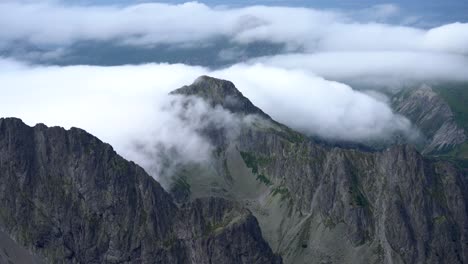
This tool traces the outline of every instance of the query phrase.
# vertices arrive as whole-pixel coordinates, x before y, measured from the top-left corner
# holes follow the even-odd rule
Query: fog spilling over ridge
[[[313,0],[0,0],[0,175],[0,263],[156,263],[293,264],[358,263],[410,264],[468,263],[468,0]]]
[[[210,146],[197,133],[201,125],[200,117],[209,116],[219,124],[229,127],[235,118],[219,109],[212,109],[201,104],[195,104],[191,122],[181,120],[181,107],[168,107],[172,99],[167,93],[186,84],[191,84],[199,75],[210,75],[234,81],[239,90],[261,108],[275,119],[310,135],[334,139],[358,141],[370,138],[385,138],[398,131],[408,134],[413,133],[410,123],[404,118],[393,113],[386,104],[360,92],[352,90],[349,86],[298,71],[262,65],[246,65],[242,64],[218,71],[211,71],[205,68],[182,65],[156,64],[111,67],[81,66],[58,67],[28,66],[17,62],[1,60],[0,81],[4,87],[15,87],[15,89],[5,89],[3,95],[6,101],[0,107],[0,111],[5,116],[19,117],[29,124],[43,122],[48,125],[73,126],[83,128],[111,144],[123,155],[150,167],[145,160],[145,151],[135,155],[135,146],[156,145],[166,149],[175,149],[184,155],[181,159],[197,162],[204,159],[210,151]],[[184,138],[183,145],[179,138]]]
[[[188,162],[202,162],[210,158],[211,146],[198,132],[208,117],[210,123],[230,127],[243,120],[221,109],[213,109],[201,102],[193,102],[193,117],[180,119],[186,114],[168,93],[195,80],[199,75],[207,75],[232,81],[243,94],[274,119],[310,136],[331,141],[358,142],[389,140],[397,135],[405,138],[407,142],[414,142],[421,136],[408,119],[392,111],[389,100],[379,87],[399,88],[437,82],[468,82],[468,22],[458,21],[423,27],[424,17],[410,16],[397,4],[381,4],[359,9],[320,9],[312,7],[273,6],[255,5],[251,6],[219,5],[197,2],[189,2],[180,4],[111,2],[106,4],[80,4],[57,0],[53,1],[3,1],[0,5],[0,25],[7,29],[0,32],[0,81],[5,102],[0,107],[1,116],[17,116],[29,124],[44,122],[48,125],[81,127],[110,143],[124,156],[137,161],[155,176],[164,175],[161,164],[165,162],[159,152],[170,153],[173,160]]]

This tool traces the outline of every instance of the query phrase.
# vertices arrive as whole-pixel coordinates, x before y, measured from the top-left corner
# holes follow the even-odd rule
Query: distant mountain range
[[[245,61],[252,58],[277,54],[284,52],[285,48],[283,44],[278,44],[263,42],[255,42],[247,44],[238,44],[230,42],[227,38],[219,37],[210,41],[209,44],[203,43],[193,43],[189,46],[169,44],[157,44],[153,46],[139,46],[120,44],[109,41],[82,41],[64,47],[48,46],[37,46],[26,44],[19,44],[12,46],[0,47],[0,56],[6,57],[29,62],[34,64],[55,65],[67,66],[72,65],[88,65],[111,66],[131,64],[156,63],[181,63],[189,65],[196,65],[215,68],[226,66]]]

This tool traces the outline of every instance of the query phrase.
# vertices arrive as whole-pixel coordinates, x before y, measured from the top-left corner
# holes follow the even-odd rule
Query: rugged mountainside
[[[454,164],[422,155],[411,146],[401,145],[377,152],[365,152],[321,145],[275,121],[245,98],[231,82],[203,76],[193,84],[174,91],[175,95],[200,97],[214,107],[222,107],[245,120],[233,132],[214,124],[199,131],[214,147],[211,160],[205,163],[178,165],[169,194],[137,165],[118,156],[111,147],[80,129],[48,128],[42,124],[30,128],[17,119],[0,119],[0,260],[36,263],[52,262],[87,263],[282,263],[279,253],[286,263],[468,263],[468,176]]]
[[[410,119],[424,134],[427,138],[427,142],[423,148],[422,152],[426,154],[440,154],[448,151],[466,142],[468,138],[464,129],[457,124],[454,114],[449,104],[437,93],[428,85],[424,84],[417,88],[402,92],[396,95],[393,100],[394,110]]]
[[[180,168],[171,192],[179,200],[208,196],[222,197],[239,201],[250,208],[259,221],[263,234],[275,252],[280,253],[286,263],[468,263],[468,193],[467,176],[453,164],[424,157],[410,146],[395,146],[381,152],[364,152],[325,147],[315,144],[300,134],[264,116],[229,82],[204,76],[197,80],[194,84],[175,91],[175,94],[199,96],[215,105],[221,105],[239,115],[253,115],[258,117],[254,122],[243,125],[235,139],[230,141],[209,137],[217,132],[212,130],[206,134],[217,148],[213,163]],[[231,102],[237,102],[237,107],[230,107]]]
[[[249,211],[232,202],[219,198],[197,199],[179,206],[175,204],[169,194],[139,166],[122,158],[108,145],[82,130],[74,128],[68,131],[57,127],[49,128],[43,125],[27,126],[18,119],[0,119],[0,259],[16,263],[146,263],[281,263],[281,259],[273,254],[268,244],[264,241],[256,219]]]
[[[244,97],[240,91],[236,88],[232,82],[228,81],[221,81],[218,79],[212,78],[208,76],[200,76],[189,86],[185,86],[171,92],[170,94],[176,95],[197,96],[203,99],[212,106],[219,105],[228,110],[234,113],[241,114],[254,114],[267,119],[272,119],[260,109],[253,105],[251,101]]]

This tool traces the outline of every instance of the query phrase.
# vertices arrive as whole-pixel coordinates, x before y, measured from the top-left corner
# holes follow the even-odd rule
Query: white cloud
[[[330,81],[301,70],[290,70],[283,68],[268,66],[262,64],[246,65],[240,64],[211,74],[218,77],[233,80],[242,93],[278,121],[307,134],[319,136],[328,139],[350,140],[360,142],[377,139],[386,139],[396,133],[400,132],[410,137],[415,133],[409,121],[400,115],[394,114],[387,104],[368,95],[354,90],[350,87],[342,83]]]
[[[467,80],[468,58],[468,23],[455,23],[429,29],[386,24],[378,22],[401,13],[398,6],[390,4],[378,5],[357,12],[327,11],[305,8],[254,6],[240,8],[212,7],[196,2],[175,5],[158,3],[149,3],[120,6],[67,5],[59,2],[9,2],[0,3],[0,24],[7,29],[0,31],[0,45],[29,42],[51,48],[48,53],[20,49],[21,58],[38,58],[43,62],[52,57],[67,56],[66,45],[83,40],[110,41],[130,45],[153,45],[159,43],[169,43],[176,47],[191,47],[199,45],[209,45],[215,37],[224,37],[234,43],[247,43],[262,41],[285,44],[289,50],[303,53],[282,55],[260,59],[262,63],[279,67],[302,70],[338,81],[357,81],[384,86],[399,86],[410,81],[453,80]],[[212,60],[247,60],[247,52],[241,47],[234,45],[219,52],[218,57]]]
[[[317,135],[325,138],[358,141],[387,138],[394,133],[402,133],[410,136],[416,134],[408,120],[392,112],[382,94],[357,91],[342,83],[329,80],[352,81],[391,86],[413,81],[450,80],[468,81],[468,23],[456,23],[430,29],[384,24],[387,19],[399,15],[399,7],[392,5],[383,5],[352,13],[301,8],[254,6],[241,8],[213,7],[194,2],[177,5],[150,3],[125,6],[80,6],[66,5],[57,1],[5,1],[0,4],[0,25],[7,30],[0,30],[0,47],[26,43],[48,48],[56,52],[43,53],[32,51],[26,57],[62,56],[67,53],[66,45],[88,40],[147,46],[163,43],[179,46],[208,45],[213,38],[224,37],[236,44],[263,41],[283,44],[291,50],[304,52],[263,58],[217,70],[178,64],[154,64],[108,67],[86,66],[33,66],[6,59],[0,59],[0,79],[3,102],[0,106],[1,116],[15,116],[32,125],[38,122],[67,127],[74,126],[83,128],[113,145],[120,154],[139,163],[160,180],[164,176],[163,164],[167,161],[161,154],[162,150],[174,162],[204,162],[213,148],[198,132],[208,122],[224,126],[239,122],[236,117],[220,109],[211,109],[195,99],[190,112],[180,106],[180,99],[169,99],[167,92],[192,82],[199,75],[210,75],[230,80],[252,101],[275,119],[310,135]],[[229,59],[245,55],[244,50],[235,46],[218,53],[220,58]],[[189,114],[191,118],[180,118]]]
[[[127,135],[121,139],[126,144],[119,151],[129,159],[136,161],[165,186],[169,184],[175,169],[181,164],[210,162],[214,148],[210,139],[205,137],[202,131],[207,128],[216,129],[224,132],[224,136],[229,139],[236,136],[239,128],[244,123],[250,122],[250,118],[236,115],[220,107],[212,107],[200,98],[170,95],[172,96],[163,96],[158,104],[154,106],[157,111],[152,113],[139,113],[147,116],[146,127],[132,127],[132,136]],[[139,120],[142,117],[134,117]]]
[[[112,40],[134,45],[151,45],[159,43],[167,43],[190,44],[207,41],[215,37],[223,36],[235,42],[244,43],[255,41],[264,41],[284,44],[293,48],[301,47],[309,51],[386,51],[390,50],[399,51],[439,52],[467,54],[468,40],[468,24],[464,23],[451,24],[427,30],[411,27],[397,26],[378,23],[380,18],[395,15],[398,11],[398,7],[393,5],[381,5],[362,11],[376,15],[360,22],[354,19],[355,13],[333,12],[302,8],[255,6],[241,8],[211,7],[195,2],[175,5],[156,3],[149,3],[126,6],[72,6],[56,3],[28,3],[6,2],[0,4],[0,24],[7,29],[0,32],[0,42],[9,43],[18,40],[26,40],[35,44],[50,45],[63,45],[82,40]]]
[[[460,55],[439,53],[417,52],[382,51],[378,52],[373,51],[345,52],[324,52],[308,54],[292,54],[261,58],[253,61],[256,62],[261,62],[269,65],[291,69],[298,69],[306,71],[312,74],[317,74],[333,80],[352,81],[381,86],[399,86],[414,82],[439,81],[468,81],[468,61],[466,56]]]
[[[17,117],[31,125],[38,123],[63,126],[67,128],[74,126],[82,128],[111,144],[121,155],[142,165],[153,175],[161,180],[162,161],[163,157],[153,147],[157,146],[172,151],[173,164],[182,159],[186,162],[199,162],[209,156],[210,144],[198,135],[193,124],[198,117],[194,115],[192,125],[188,125],[177,118],[177,109],[171,111],[162,107],[169,102],[167,93],[173,89],[190,82],[205,71],[201,68],[181,65],[154,65],[107,67],[76,66],[70,67],[31,67],[0,59],[0,79],[3,102],[0,107],[2,117]],[[136,152],[134,146],[142,140],[146,142],[144,151]],[[152,159],[148,160],[148,155],[152,155]]]
[[[93,66],[70,66],[66,67],[48,66],[29,66],[7,60],[0,60],[0,79],[3,102],[0,106],[2,116],[12,116],[21,118],[30,125],[40,122],[67,127],[73,126],[83,128],[114,146],[123,156],[136,161],[157,177],[161,176],[161,162],[157,158],[161,149],[175,153],[172,158],[189,162],[199,162],[209,156],[210,144],[197,133],[206,123],[207,118],[211,123],[228,125],[237,120],[219,109],[209,111],[203,104],[194,103],[189,112],[183,112],[179,104],[172,104],[173,108],[168,108],[168,92],[189,83],[201,75],[207,74],[233,81],[241,91],[257,105],[277,120],[311,135],[317,135],[328,138],[360,141],[375,138],[385,138],[394,132],[411,133],[411,125],[406,119],[393,113],[386,104],[363,93],[355,91],[343,84],[326,80],[303,71],[269,66],[240,64],[223,70],[213,71],[204,68],[183,65],[153,64],[134,66],[101,67]],[[134,146],[142,146],[137,152]]]
[[[436,50],[440,52],[446,52],[446,51],[455,53],[468,54],[468,23],[454,23],[431,29],[427,32],[424,39],[423,45],[430,49]]]

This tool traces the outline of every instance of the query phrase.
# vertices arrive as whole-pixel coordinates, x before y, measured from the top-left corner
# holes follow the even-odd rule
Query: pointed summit
[[[226,109],[227,109],[234,113],[246,114],[256,114],[269,119],[271,118],[255,105],[238,90],[232,82],[207,76],[200,76],[190,85],[182,87],[169,93],[172,94],[179,95],[196,96],[200,97],[208,101],[213,106],[219,105]]]

